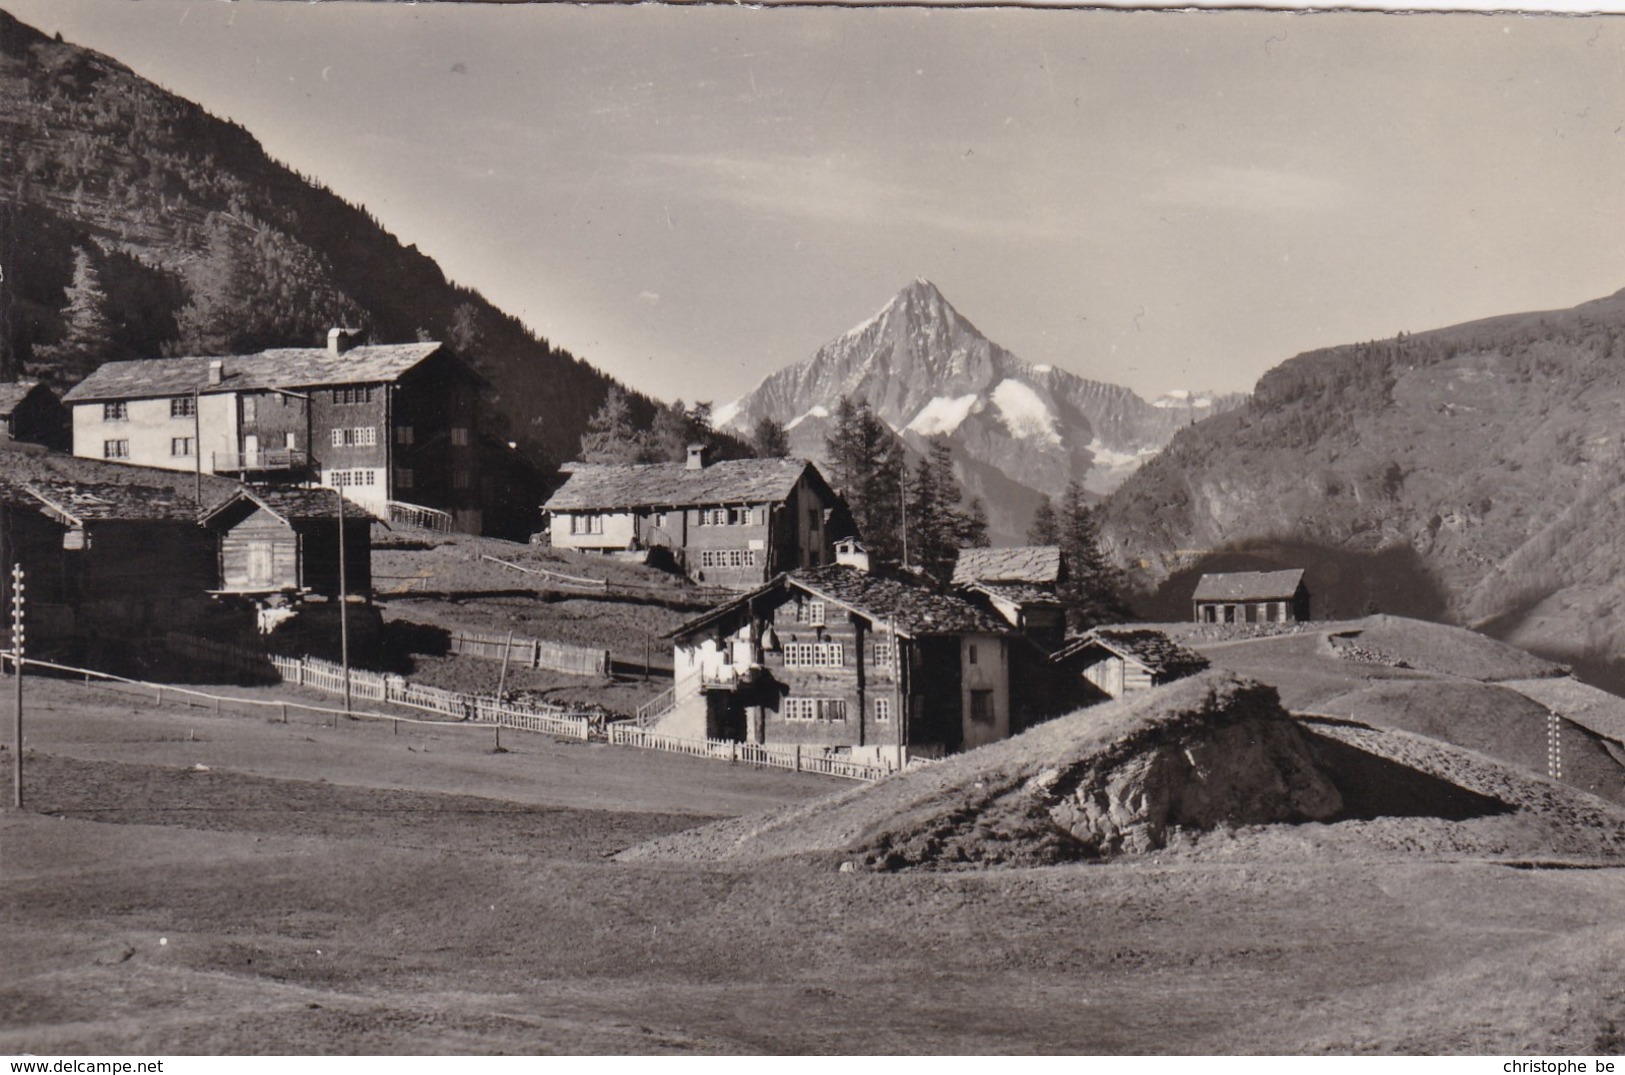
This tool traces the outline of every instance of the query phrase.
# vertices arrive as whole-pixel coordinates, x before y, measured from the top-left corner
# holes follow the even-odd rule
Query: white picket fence
[[[860,762],[847,757],[800,746],[773,747],[728,740],[686,738],[651,732],[630,721],[611,723],[608,728],[609,741],[613,744],[750,764],[793,771],[814,773],[862,781],[875,781],[896,770],[890,765]]]

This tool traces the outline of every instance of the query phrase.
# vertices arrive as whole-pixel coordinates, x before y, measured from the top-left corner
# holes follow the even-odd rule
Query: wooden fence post
[[[799,743],[794,747],[794,771],[801,772],[801,747]]]

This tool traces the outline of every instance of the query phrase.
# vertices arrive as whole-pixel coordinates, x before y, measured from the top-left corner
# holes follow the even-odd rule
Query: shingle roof
[[[1304,572],[1301,568],[1266,572],[1243,572],[1206,574],[1201,577],[1192,596],[1194,601],[1212,600],[1221,601],[1289,600],[1294,596],[1303,579]]]
[[[1162,632],[1148,629],[1103,627],[1093,629],[1053,655],[1052,661],[1061,662],[1097,646],[1144,666],[1154,675],[1177,678],[1193,674],[1208,667],[1209,663],[1205,657],[1174,642]]]
[[[180,395],[197,390],[204,393],[258,389],[271,387],[290,388],[356,383],[377,383],[394,381],[442,348],[442,344],[430,341],[402,344],[360,345],[336,355],[323,348],[277,348],[249,355],[218,358],[202,356],[165,359],[147,359],[105,363],[63,396],[67,403]],[[208,384],[210,364],[216,361],[222,362],[222,382],[217,386]]]
[[[785,499],[806,470],[818,471],[804,459],[771,459],[724,460],[692,470],[682,463],[619,465],[570,463],[570,477],[543,506],[547,511],[588,510],[606,511],[658,507],[679,507],[777,502]]]
[[[870,573],[839,564],[784,573],[765,585],[717,607],[669,632],[667,637],[679,637],[694,632],[733,610],[748,605],[760,596],[782,588],[793,587],[856,612],[878,624],[894,628],[905,637],[978,633],[1007,635],[1013,633],[1008,624],[974,604],[911,576],[893,576]]]
[[[33,391],[40,386],[38,381],[19,381],[17,382],[0,382],[0,418],[7,417],[14,413],[16,407]]]
[[[975,582],[1017,582],[1041,584],[1053,584],[1061,580],[1062,556],[1059,546],[1027,546],[1004,548],[970,548],[960,550],[953,574],[953,583],[960,584]]]

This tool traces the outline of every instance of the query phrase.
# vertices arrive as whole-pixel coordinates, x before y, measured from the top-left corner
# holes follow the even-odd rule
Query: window
[[[730,524],[730,509],[724,508],[713,508],[711,509],[701,509],[700,516],[700,525],[709,525],[724,526]]]
[[[465,469],[459,469],[454,472],[454,479],[453,484],[455,489],[466,489],[470,487],[471,483],[471,476],[469,471]]]
[[[395,484],[398,489],[405,490],[409,490],[413,488],[413,483],[414,475],[412,470],[408,468],[397,468],[395,472]]]
[[[890,722],[892,715],[892,701],[888,698],[875,698],[873,708],[873,717],[876,722]]]
[[[331,396],[333,404],[348,405],[370,403],[372,399],[372,386],[352,386],[332,389]]]
[[[193,437],[176,437],[171,439],[171,454],[175,457],[190,457],[193,453]]]
[[[289,451],[296,451],[296,437],[294,433],[290,431],[285,433],[284,444],[285,448]]]
[[[356,469],[331,472],[331,483],[334,487],[371,486],[376,485],[377,473],[375,469]]]
[[[825,626],[825,602],[814,600],[808,600],[798,604],[795,617],[795,622],[813,626]]]
[[[788,697],[783,700],[783,716],[786,721],[812,721],[841,722],[846,720],[846,704],[844,700],[828,698],[816,698]]]
[[[809,531],[816,533],[820,528],[820,509],[814,507],[808,509],[808,525]]]
[[[414,430],[412,426],[403,425],[396,427],[396,444],[402,446],[411,446],[414,442]]]
[[[115,440],[105,440],[103,458],[108,459],[129,459],[129,441],[125,439],[117,439]]]
[[[757,563],[756,551],[748,549],[701,550],[701,568],[736,568],[755,567]]]
[[[241,411],[242,421],[247,422],[253,422],[257,420],[257,401],[256,397],[250,396],[246,396],[241,399]]]
[[[872,668],[890,668],[894,666],[895,648],[895,643],[889,638],[871,640],[869,650],[869,663]]]
[[[331,444],[335,447],[344,447],[361,446],[366,447],[375,446],[377,442],[377,432],[376,427],[357,427],[353,428],[335,428],[331,430]]]
[[[974,665],[978,664],[978,646],[973,643],[967,645],[967,660],[969,664]]]
[[[571,515],[571,534],[602,534],[604,530],[604,517],[600,515]]]
[[[176,418],[194,417],[196,413],[196,399],[191,396],[170,398],[170,418]]]
[[[467,446],[470,442],[470,432],[468,428],[464,427],[452,427],[450,434],[452,446]]]
[[[841,667],[844,663],[844,646],[838,643],[797,643],[793,642],[784,644],[783,649],[785,667]]]
[[[993,690],[971,690],[970,695],[970,717],[973,723],[984,724],[992,724],[995,720]]]
[[[128,420],[127,403],[123,401],[109,402],[103,404],[103,421],[115,421]]]

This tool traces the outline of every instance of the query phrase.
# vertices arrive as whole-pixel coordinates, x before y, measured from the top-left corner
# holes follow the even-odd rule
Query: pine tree
[[[933,438],[918,465],[908,491],[907,504],[908,562],[938,581],[946,581],[951,575],[967,525],[967,517],[959,508],[960,490],[952,469],[952,449],[945,439]]]
[[[831,460],[830,481],[846,500],[860,534],[875,561],[896,562],[900,553],[900,512],[902,508],[904,465],[900,446],[890,428],[871,411],[867,403],[843,398],[836,408],[834,425],[826,439],[826,450]]]
[[[679,399],[672,404],[660,407],[644,440],[644,462],[680,462],[685,459],[688,445],[694,441],[693,423],[684,406],[683,401]]]
[[[784,458],[789,456],[791,451],[788,433],[785,427],[770,417],[764,416],[757,421],[751,433],[751,445],[759,458]]]
[[[1060,544],[1060,535],[1059,526],[1053,502],[1048,495],[1043,495],[1035,511],[1026,535],[1027,544],[1037,546],[1052,546]]]
[[[1079,633],[1103,624],[1121,622],[1131,618],[1132,613],[1122,596],[1124,585],[1122,573],[1107,559],[1099,544],[1098,520],[1094,509],[1087,503],[1080,483],[1071,481],[1063,497],[1059,522],[1060,542],[1067,561],[1068,579],[1060,590],[1067,610],[1069,628]]]
[[[611,385],[599,410],[591,418],[581,439],[579,454],[582,461],[590,463],[621,464],[639,462],[645,451],[644,437],[633,426],[630,408],[624,392],[619,387]]]
[[[61,386],[77,383],[114,354],[108,298],[102,285],[100,273],[89,249],[81,246],[75,248],[73,278],[65,293],[66,303],[62,310],[64,327],[62,337],[56,345],[40,349],[40,356],[53,367],[48,377],[55,384]]]
[[[989,522],[984,502],[979,497],[973,499],[968,510],[961,514],[958,537],[958,543],[961,548],[987,548],[990,543],[988,534]]]

